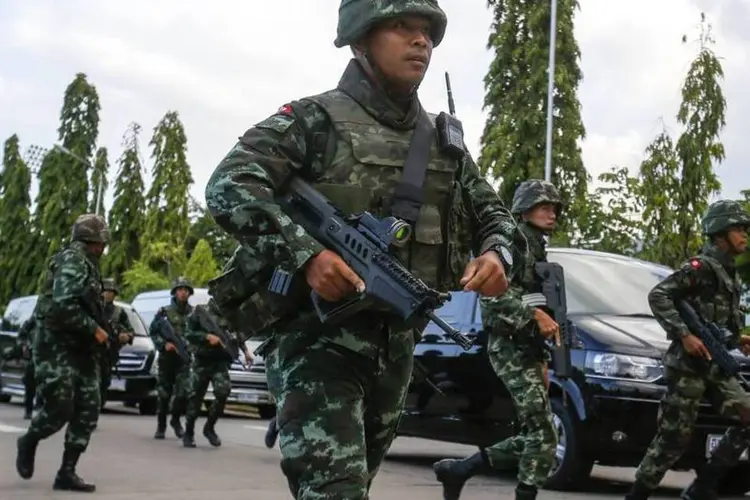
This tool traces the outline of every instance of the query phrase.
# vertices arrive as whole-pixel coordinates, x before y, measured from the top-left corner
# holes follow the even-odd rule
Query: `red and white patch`
[[[290,104],[285,104],[278,108],[277,113],[282,114],[288,115],[292,115],[292,108]]]
[[[697,259],[694,259],[690,260],[690,265],[693,269],[698,270],[702,267],[702,263]]]

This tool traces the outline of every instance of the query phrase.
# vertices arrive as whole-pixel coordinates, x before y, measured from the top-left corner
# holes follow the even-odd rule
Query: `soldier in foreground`
[[[230,356],[222,343],[222,339],[215,332],[207,331],[197,315],[204,314],[211,315],[216,324],[228,331],[227,326],[216,307],[214,301],[210,300],[208,304],[196,306],[186,320],[185,338],[194,348],[194,359],[192,365],[190,386],[183,443],[184,447],[195,447],[194,434],[195,423],[209,385],[212,384],[214,397],[202,433],[213,447],[221,446],[221,441],[215,430],[215,425],[222,414],[231,391],[231,383],[229,372],[231,365],[235,360]],[[251,362],[252,357],[241,340],[233,338],[243,353],[246,365]]]
[[[388,310],[364,309],[338,324],[321,324],[305,292],[292,303],[291,312],[274,323],[262,298],[270,282],[262,277],[279,265],[330,303],[365,291],[363,282],[336,252],[329,251],[281,210],[275,199],[291,176],[300,175],[347,215],[367,210],[379,217],[393,214],[405,197],[395,186],[406,184],[423,199],[412,215],[397,215],[415,227],[409,245],[394,251],[408,269],[428,285],[443,291],[459,289],[473,290],[487,296],[499,296],[508,288],[505,273],[511,270],[516,224],[490,185],[484,180],[462,143],[453,153],[438,148],[437,133],[433,128],[420,152],[426,158],[419,164],[405,161],[418,122],[435,128],[434,117],[425,114],[416,93],[429,64],[433,48],[442,41],[447,21],[436,0],[343,0],[339,10],[337,47],[350,46],[353,56],[336,89],[291,103],[247,131],[214,172],[206,188],[207,205],[216,222],[241,242],[246,258],[214,282],[215,297],[228,293],[249,321],[262,321],[273,338],[260,353],[265,358],[270,388],[277,402],[281,466],[296,499],[346,498],[364,499],[397,430],[411,375],[415,340],[429,321],[420,317],[407,323]],[[424,181],[397,183],[406,169],[424,171]],[[222,304],[233,301],[220,297]]]
[[[475,474],[491,470],[502,470],[518,463],[518,485],[516,489],[516,499],[531,500],[535,498],[554,464],[557,439],[547,392],[547,353],[539,349],[532,338],[540,334],[547,338],[559,335],[559,326],[543,309],[523,304],[522,295],[541,292],[541,286],[534,272],[535,263],[547,261],[545,237],[554,230],[563,206],[559,193],[551,183],[541,180],[531,180],[521,183],[515,192],[511,212],[521,218],[519,226],[528,241],[529,251],[522,262],[515,262],[519,270],[513,278],[508,293],[498,298],[482,298],[482,321],[489,334],[487,350],[492,369],[502,381],[512,397],[518,420],[524,424],[524,433],[507,439],[462,460],[447,459],[437,462],[434,467],[437,478],[442,483],[446,500],[457,500],[465,482]]]
[[[101,279],[99,269],[99,260],[109,239],[109,231],[103,217],[92,214],[85,214],[78,217],[73,226],[70,244],[50,259],[46,276],[36,309],[36,319],[39,325],[34,343],[34,360],[43,400],[43,407],[33,418],[26,433],[18,439],[17,472],[24,480],[33,477],[36,451],[39,442],[56,433],[67,423],[62,463],[54,482],[54,489],[87,492],[93,492],[96,486],[84,482],[76,473],[76,467],[82,453],[87,449],[91,435],[97,424],[100,407],[98,351],[105,347],[108,340],[108,333],[93,320],[91,314],[83,307],[84,296],[101,300]]]
[[[668,390],[662,400],[659,415],[658,430],[635,474],[636,480],[626,500],[646,500],[658,486],[665,474],[681,456],[689,444],[701,401],[710,391],[716,412],[738,420],[738,425],[728,429],[695,480],[680,496],[687,500],[709,500],[717,497],[717,489],[723,476],[733,466],[750,443],[750,398],[736,376],[728,377],[713,363],[702,363],[700,359],[711,360],[710,354],[700,338],[689,330],[676,308],[676,300],[685,300],[703,318],[734,333],[733,343],[746,355],[750,354],[750,338],[738,335],[744,324],[744,315],[740,310],[740,285],[734,258],[746,251],[750,216],[738,202],[725,200],[712,203],[702,221],[702,230],[707,239],[699,255],[689,259],[682,267],[653,288],[649,295],[651,311],[672,342],[663,359]]]
[[[180,419],[186,412],[188,392],[190,383],[190,363],[182,360],[177,353],[177,347],[172,343],[165,341],[160,329],[164,328],[161,317],[165,315],[176,335],[184,338],[184,333],[186,320],[193,308],[188,302],[189,297],[194,293],[194,289],[187,279],[180,277],[174,280],[171,290],[172,299],[170,305],[160,309],[157,313],[149,328],[149,334],[159,355],[157,382],[158,403],[157,418],[157,429],[154,435],[154,439],[164,439],[167,421],[167,414],[171,415],[170,424],[176,436],[181,439],[185,435]]]
[[[118,342],[116,346],[110,349],[108,356],[102,356],[101,361],[101,383],[100,388],[102,409],[106,403],[108,389],[111,382],[113,364],[117,363],[119,351],[125,345],[132,345],[134,337],[134,329],[130,321],[126,312],[120,307],[114,304],[115,297],[119,292],[118,288],[113,278],[107,278],[102,281],[104,308],[105,314],[114,327],[118,335]]]

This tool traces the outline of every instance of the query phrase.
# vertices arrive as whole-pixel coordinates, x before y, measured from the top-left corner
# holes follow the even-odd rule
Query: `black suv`
[[[117,364],[118,375],[113,374],[107,396],[107,401],[122,401],[131,406],[138,405],[141,414],[155,414],[156,406],[154,351],[153,346],[142,320],[129,304],[116,301],[116,304],[124,309],[134,329],[135,338],[132,345],[122,346]],[[0,331],[0,349],[13,344],[21,325],[31,316],[37,301],[37,294],[11,300],[6,308]],[[24,386],[21,380],[26,361],[16,360],[4,364],[0,376],[0,401],[8,401],[13,396],[23,396]]]
[[[635,259],[612,254],[573,249],[552,248],[548,258],[563,265],[565,271],[568,312],[577,340],[572,355],[576,375],[562,382],[550,371],[551,404],[559,437],[556,464],[545,487],[556,490],[575,489],[588,477],[594,465],[633,467],[638,464],[655,433],[659,401],[666,388],[662,373],[661,357],[668,345],[665,333],[653,317],[647,302],[649,290],[672,272],[669,268]],[[519,426],[507,390],[491,369],[486,352],[486,336],[482,330],[480,309],[476,293],[456,292],[438,315],[473,339],[475,346],[465,352],[431,322],[413,353],[425,370],[415,369],[398,435],[426,438],[485,447],[517,433]],[[702,465],[710,449],[729,425],[704,401],[689,450],[675,466],[676,470],[694,469]],[[740,463],[724,482],[725,494],[743,494],[750,490],[750,467],[746,452]],[[750,381],[750,360],[735,352],[743,368],[741,377],[747,388]]]

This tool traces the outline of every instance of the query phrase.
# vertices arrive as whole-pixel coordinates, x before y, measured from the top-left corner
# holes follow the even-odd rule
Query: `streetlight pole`
[[[554,79],[555,73],[556,31],[557,33],[557,0],[551,0],[550,39],[548,71],[547,121],[546,140],[545,167],[545,180],[551,181],[552,173],[552,167],[551,160],[552,152],[553,118]]]

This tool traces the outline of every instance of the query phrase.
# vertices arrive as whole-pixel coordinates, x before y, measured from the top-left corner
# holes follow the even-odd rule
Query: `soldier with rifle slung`
[[[107,401],[107,393],[112,377],[112,370],[118,361],[120,348],[125,345],[132,345],[134,337],[134,329],[125,310],[114,304],[115,297],[119,294],[118,286],[113,278],[102,279],[102,287],[103,291],[102,295],[104,302],[104,313],[106,317],[112,324],[117,334],[117,339],[110,347],[108,356],[102,356],[101,369],[101,379],[100,388],[102,409]]]

